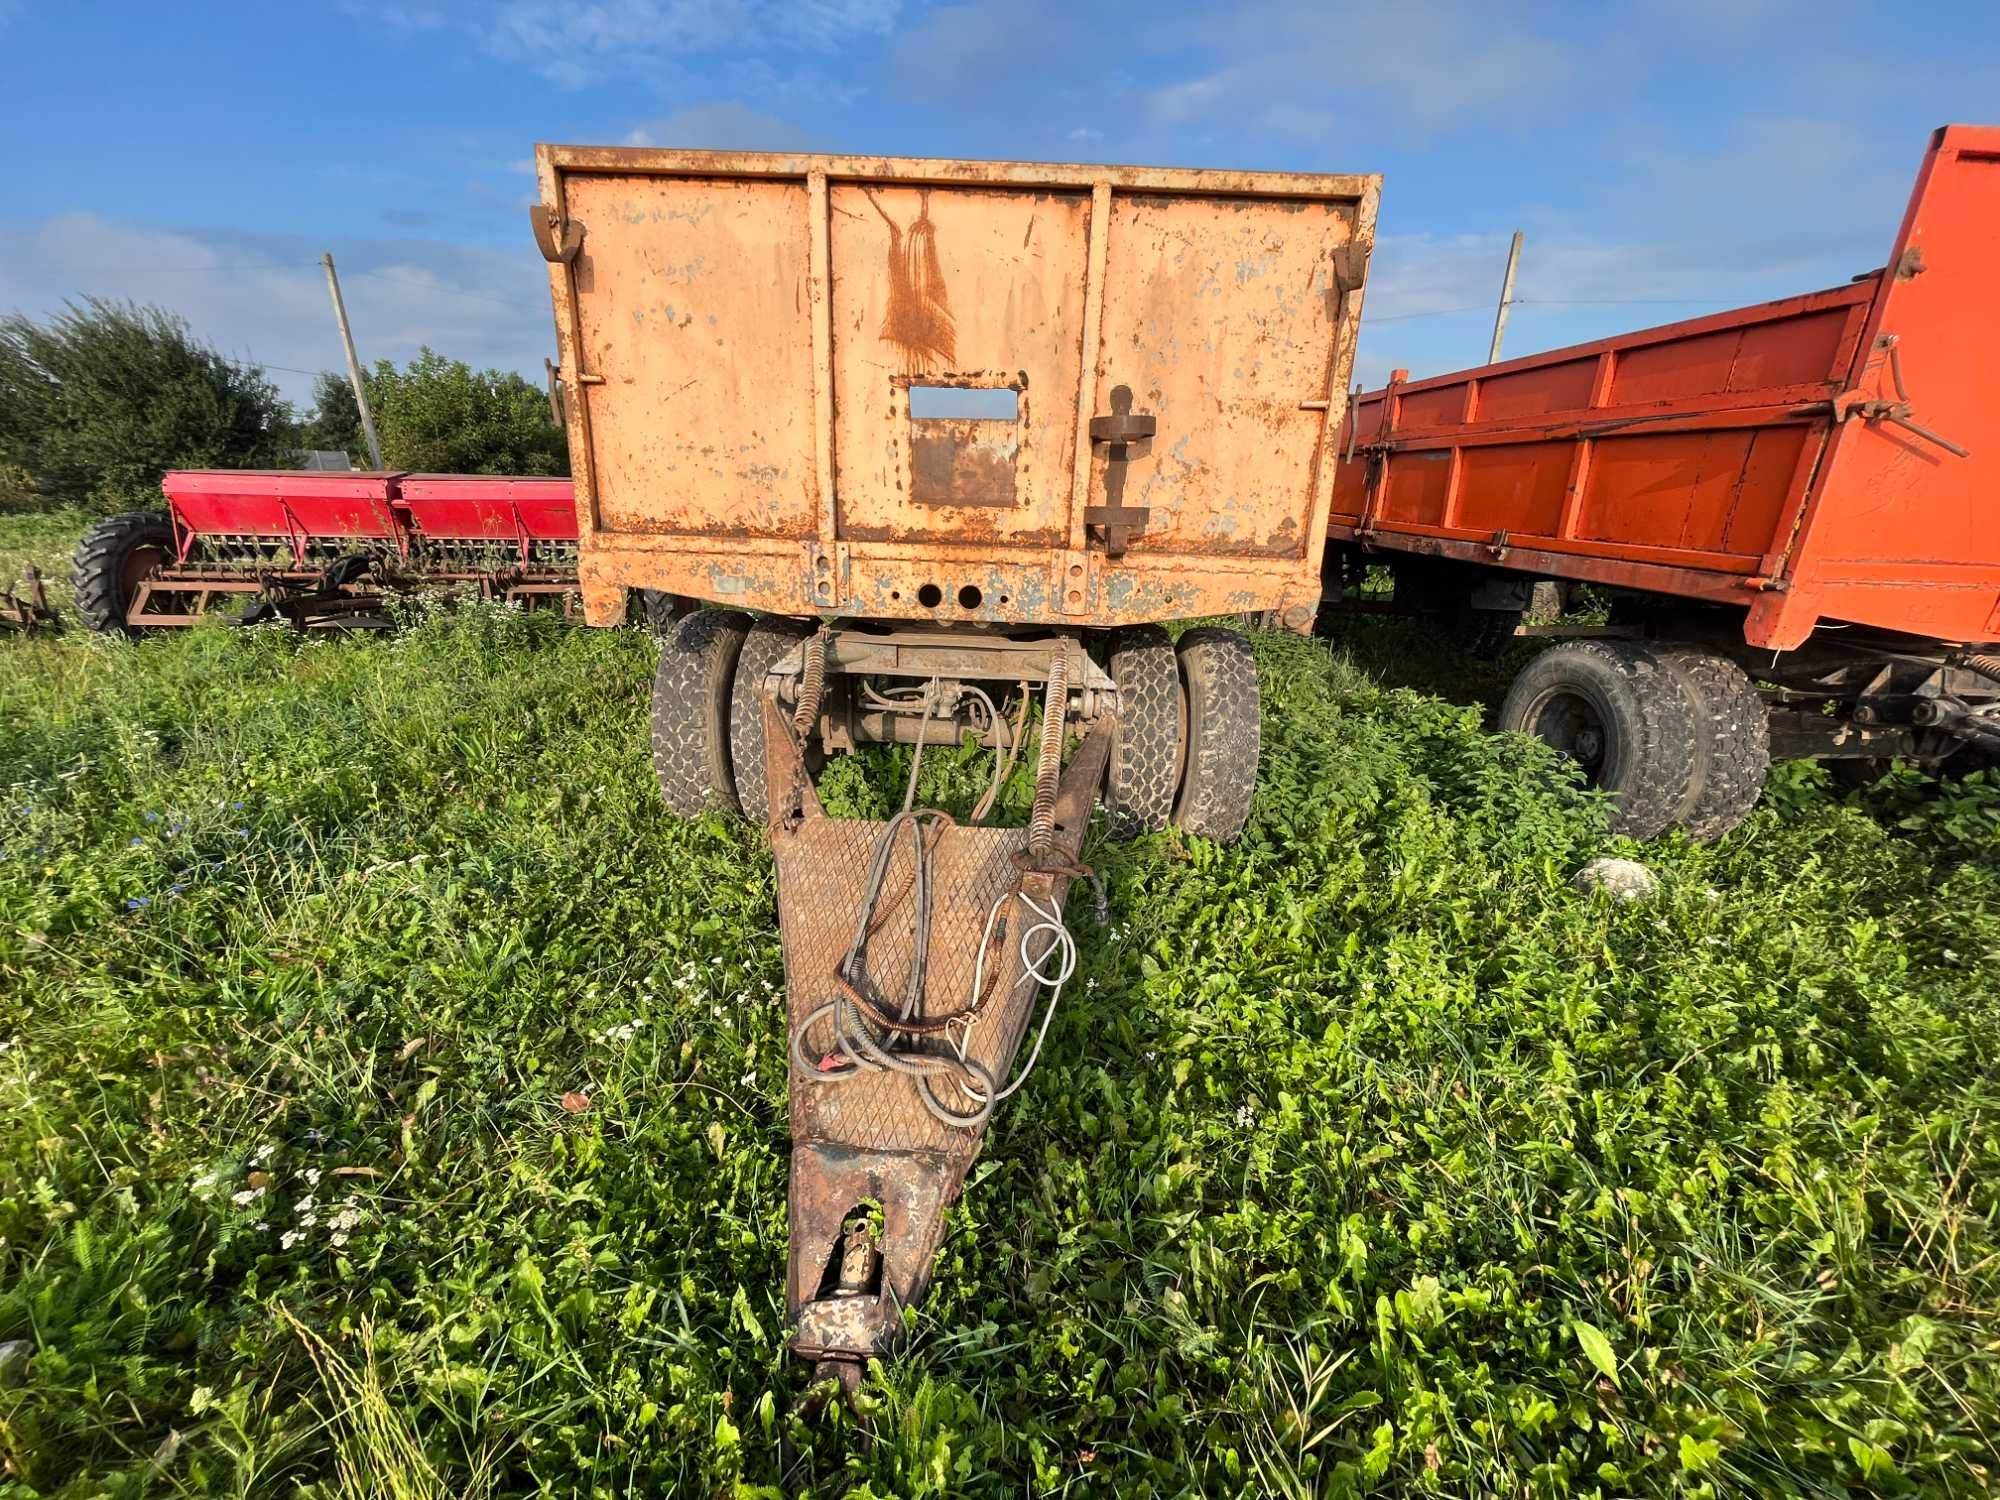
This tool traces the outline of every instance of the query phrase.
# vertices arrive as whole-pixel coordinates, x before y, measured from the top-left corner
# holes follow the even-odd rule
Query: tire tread
[[[1174,644],[1164,629],[1150,625],[1123,629],[1114,636],[1106,667],[1118,690],[1119,707],[1110,750],[1104,801],[1115,836],[1130,837],[1167,828],[1174,809],[1182,759],[1183,711],[1181,682]]]
[[[1255,656],[1248,640],[1237,631],[1218,627],[1197,627],[1184,632],[1178,644],[1178,663],[1187,705],[1187,764],[1173,815],[1173,822],[1185,831],[1226,843],[1237,839],[1248,820],[1256,788],[1261,747],[1260,688]]]
[[[751,623],[748,616],[736,611],[704,608],[685,616],[662,640],[651,713],[650,738],[657,779],[668,807],[680,817],[693,818],[711,809],[740,814],[730,763],[728,726],[731,690],[739,655]]]

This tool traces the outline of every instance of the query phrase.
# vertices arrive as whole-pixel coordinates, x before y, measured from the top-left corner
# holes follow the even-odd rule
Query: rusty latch
[[[1085,508],[1084,524],[1103,527],[1106,556],[1117,557],[1124,553],[1132,533],[1143,530],[1150,518],[1149,507],[1128,507],[1121,503],[1133,447],[1148,442],[1157,432],[1157,417],[1149,413],[1134,413],[1131,409],[1133,398],[1130,388],[1121,384],[1111,391],[1111,414],[1092,416],[1088,432],[1093,443],[1107,444],[1103,504]]]
[[[1912,402],[1906,386],[1900,355],[1900,335],[1883,333],[1876,339],[1876,348],[1886,352],[1892,381],[1898,400],[1866,399],[1859,390],[1851,390],[1834,399],[1833,408],[1837,420],[1844,421],[1857,417],[1869,422],[1886,421],[1961,458],[1970,457],[1969,450],[1914,421]]]
[[[583,222],[572,219],[561,219],[554,210],[539,202],[529,205],[531,227],[539,250],[550,263],[570,264],[580,251],[585,231]]]

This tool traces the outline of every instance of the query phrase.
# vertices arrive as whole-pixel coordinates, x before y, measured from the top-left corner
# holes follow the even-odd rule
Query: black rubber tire
[[[1577,754],[1593,784],[1613,795],[1612,832],[1650,839],[1671,824],[1687,804],[1695,759],[1696,727],[1693,699],[1684,682],[1653,650],[1636,642],[1585,640],[1564,643],[1538,655],[1515,678],[1498,714],[1498,729],[1532,734],[1569,754],[1577,752],[1577,742],[1558,728],[1563,719],[1578,716],[1594,720],[1601,749],[1597,758]]]
[[[1106,667],[1118,691],[1118,712],[1109,753],[1104,801],[1114,837],[1128,838],[1166,828],[1173,813],[1183,757],[1184,717],[1180,672],[1173,641],[1161,627],[1148,625],[1121,630],[1113,638]]]
[[[1444,616],[1445,626],[1452,639],[1474,655],[1489,657],[1497,655],[1513,644],[1516,638],[1515,632],[1524,619],[1524,611],[1508,609],[1483,609],[1463,606]]]
[[[651,742],[656,773],[667,807],[681,817],[695,817],[710,809],[740,815],[731,765],[729,731],[732,693],[739,656],[752,623],[748,615],[735,611],[705,608],[684,617],[672,634],[662,640],[651,714]]]
[[[161,562],[174,555],[174,534],[167,516],[149,511],[117,514],[93,523],[80,540],[73,557],[72,582],[77,609],[88,627],[97,633],[136,636],[141,632],[127,624],[128,607],[141,574],[150,569],[145,554],[156,551]]]
[[[671,636],[679,621],[691,613],[694,607],[691,601],[684,597],[652,589],[635,590],[639,612],[647,627],[662,638]]]
[[[1260,689],[1255,657],[1247,638],[1232,629],[1200,626],[1184,632],[1178,643],[1178,665],[1186,709],[1186,756],[1172,821],[1183,830],[1225,843],[1235,841],[1247,823],[1256,787],[1261,746]]]
[[[1466,599],[1480,580],[1476,570],[1458,565],[1413,559],[1392,567],[1395,602],[1421,618],[1433,620],[1454,644],[1479,656],[1494,656],[1511,644],[1525,612],[1518,608],[1496,609],[1476,608]]]
[[[1692,647],[1669,646],[1657,649],[1664,663],[1682,677],[1696,707],[1695,754],[1688,795],[1677,821],[1697,840],[1709,843],[1737,827],[1755,806],[1762,794],[1770,763],[1768,711],[1747,675],[1733,661]]]
[[[765,771],[766,743],[761,694],[762,684],[770,668],[815,631],[813,623],[782,617],[759,617],[751,625],[736,666],[729,722],[730,753],[738,806],[746,820],[761,826],[766,820],[767,802]]]

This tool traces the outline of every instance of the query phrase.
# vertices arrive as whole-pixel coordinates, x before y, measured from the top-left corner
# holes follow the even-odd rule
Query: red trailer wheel
[[[1683,681],[1655,652],[1637,643],[1591,640],[1565,643],[1539,655],[1517,675],[1499,711],[1498,729],[1533,734],[1578,766],[1591,786],[1612,794],[1616,805],[1611,821],[1612,831],[1643,839],[1658,834],[1687,810],[1694,771],[1696,725],[1693,700]]]

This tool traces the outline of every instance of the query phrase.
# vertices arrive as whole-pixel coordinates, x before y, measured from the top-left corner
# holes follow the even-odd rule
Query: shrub
[[[39,323],[19,313],[0,320],[0,466],[25,470],[43,500],[105,512],[158,505],[161,474],[176,467],[267,467],[276,463],[291,412],[259,368],[235,363],[195,339],[184,320],[158,308],[91,298]]]
[[[550,421],[546,395],[518,374],[491,369],[476,372],[462,361],[448,360],[427,347],[401,371],[388,361],[379,361],[365,379],[386,464],[392,468],[431,472],[552,475],[569,473],[566,434]],[[316,390],[324,403],[330,395],[324,384]]]

